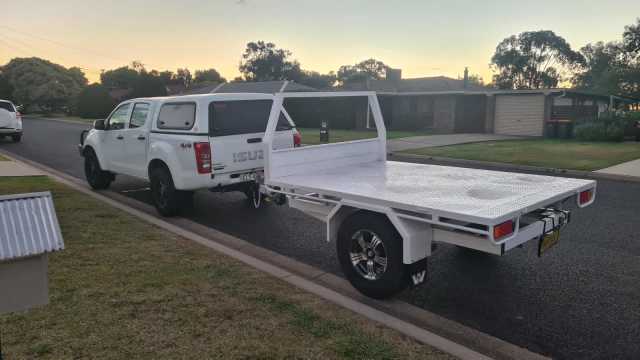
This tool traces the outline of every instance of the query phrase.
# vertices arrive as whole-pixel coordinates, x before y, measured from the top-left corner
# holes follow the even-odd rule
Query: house
[[[429,130],[440,133],[465,132],[484,132],[486,127],[486,87],[469,82],[466,70],[464,79],[455,79],[443,76],[403,79],[399,69],[390,69],[387,73],[387,79],[375,80],[346,85],[346,89],[376,91],[387,128],[391,130]]]
[[[454,79],[442,76],[411,79],[401,79],[401,70],[391,69],[384,80],[373,80],[348,86],[353,90],[371,90],[377,92],[387,128],[391,130],[428,130],[437,133],[492,133],[508,135],[537,136],[555,136],[564,124],[572,124],[578,120],[594,118],[608,110],[640,103],[640,101],[611,95],[605,95],[570,89],[498,90],[468,82],[467,69],[463,79]]]

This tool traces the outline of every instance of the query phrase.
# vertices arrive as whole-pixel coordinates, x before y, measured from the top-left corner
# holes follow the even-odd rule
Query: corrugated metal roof
[[[19,258],[32,256],[64,249],[64,244],[50,191],[37,193],[0,196],[0,262]]]

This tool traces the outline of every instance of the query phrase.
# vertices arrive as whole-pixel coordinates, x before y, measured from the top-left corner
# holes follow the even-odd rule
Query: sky
[[[290,50],[304,69],[322,72],[335,71],[342,65],[351,64],[373,57],[393,67],[402,69],[404,78],[445,75],[455,78],[462,75],[466,65],[471,73],[481,75],[487,83],[491,80],[490,59],[498,42],[511,35],[530,30],[552,30],[567,40],[575,50],[590,42],[619,40],[625,25],[633,24],[640,15],[640,0],[580,1],[488,1],[456,0],[438,1],[416,0],[177,0],[130,1],[110,0],[4,0],[2,10],[4,15],[0,27],[0,66],[14,57],[38,56],[63,65],[82,67],[90,81],[97,81],[101,69],[112,69],[139,59],[148,69],[166,70],[215,68],[228,79],[238,76],[238,65],[247,42],[261,40],[273,42],[278,46]]]

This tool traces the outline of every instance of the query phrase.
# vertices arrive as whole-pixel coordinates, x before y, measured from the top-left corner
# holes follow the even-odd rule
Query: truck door
[[[264,168],[264,151],[262,141],[273,102],[271,99],[259,99],[257,100],[215,101],[209,104],[210,141],[212,148],[213,169],[216,173],[241,172]],[[274,143],[276,147],[293,147],[293,131],[284,117],[286,127],[279,128]]]
[[[125,173],[126,169],[125,165],[126,157],[124,142],[125,128],[130,115],[131,103],[126,103],[119,106],[110,116],[107,120],[106,129],[102,141],[102,147],[100,151],[103,155],[101,159],[108,170],[118,173]]]
[[[133,106],[127,128],[124,135],[124,145],[127,159],[125,164],[127,174],[143,178],[147,176],[147,160],[148,126],[145,126],[149,120],[150,104],[145,102],[136,102]]]

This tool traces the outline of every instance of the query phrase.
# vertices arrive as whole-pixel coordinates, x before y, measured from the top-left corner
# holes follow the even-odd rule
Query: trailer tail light
[[[302,140],[301,135],[296,128],[293,131],[293,139],[294,147],[300,147],[301,145]]]
[[[497,240],[505,237],[512,234],[514,230],[514,224],[513,220],[509,220],[493,227],[493,236],[494,240]]]
[[[591,190],[588,190],[580,192],[579,197],[579,204],[582,205],[589,203],[592,200],[593,196],[593,190],[589,189]]]
[[[212,172],[211,153],[210,144],[207,142],[198,142],[194,143],[194,147],[197,167],[198,174],[206,174]]]

